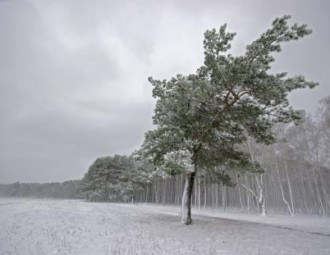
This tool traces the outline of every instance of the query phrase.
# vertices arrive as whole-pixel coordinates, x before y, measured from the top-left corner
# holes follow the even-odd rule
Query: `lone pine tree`
[[[250,171],[260,170],[258,163],[252,161],[248,154],[242,151],[238,145],[244,142],[249,136],[262,143],[269,144],[275,142],[275,136],[271,129],[274,124],[280,122],[297,122],[300,118],[299,112],[293,109],[289,104],[287,97],[288,93],[299,88],[314,87],[318,84],[307,80],[302,76],[287,77],[286,73],[270,74],[271,64],[275,59],[273,53],[281,51],[281,45],[286,42],[299,39],[311,33],[307,26],[294,24],[291,28],[287,23],[291,16],[284,16],[274,20],[271,27],[256,40],[246,47],[246,53],[241,56],[233,56],[225,53],[230,49],[235,33],[226,32],[226,25],[221,26],[219,30],[207,30],[204,35],[204,64],[193,74],[187,76],[179,75],[169,80],[162,81],[148,78],[153,87],[153,97],[157,99],[153,119],[156,129],[146,133],[144,142],[137,154],[156,166],[156,171],[164,171],[170,175],[185,174],[185,185],[182,200],[182,223],[191,225],[191,202],[194,180],[197,172],[202,170],[212,174],[225,183],[231,182],[227,171],[238,168]]]

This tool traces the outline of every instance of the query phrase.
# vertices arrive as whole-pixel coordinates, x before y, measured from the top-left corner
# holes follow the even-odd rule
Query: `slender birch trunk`
[[[326,214],[324,206],[321,195],[318,184],[317,178],[316,171],[314,166],[312,166],[313,176],[314,174],[314,179],[317,195],[320,205],[322,211],[322,215],[325,216],[326,216]]]
[[[236,180],[238,185],[237,186],[238,193],[239,203],[242,211],[243,210],[244,210],[243,200],[242,197],[241,182],[240,178],[237,176],[236,175]]]
[[[206,178],[204,178],[204,210],[206,208],[207,198],[207,189],[206,182]]]
[[[154,190],[155,194],[154,193],[155,197],[155,201],[157,205],[158,203],[158,188],[157,190],[158,186],[158,177],[156,177],[155,185],[154,188],[155,186]]]
[[[226,186],[222,186],[222,206],[224,213],[226,209],[226,199],[227,201],[226,192]]]
[[[163,198],[162,196],[163,200],[163,204],[165,207],[166,201],[166,193],[167,185],[165,184],[167,184],[166,180],[167,179],[163,180],[163,196],[162,194]]]
[[[197,174],[197,182],[198,196],[198,207],[200,211],[201,208],[201,185],[200,178]]]
[[[247,207],[247,213],[250,213],[250,197],[249,192],[246,192]],[[244,174],[246,185],[249,186],[248,177],[245,175]],[[244,184],[242,184],[243,189],[244,188]]]
[[[264,175],[260,174],[260,180],[256,175],[256,180],[259,192],[259,196],[257,197],[257,201],[260,209],[261,211],[261,216],[265,216],[267,215],[266,211],[265,200],[264,192],[263,181],[263,176]]]
[[[285,196],[285,195],[282,183],[280,174],[278,164],[277,159],[275,159],[275,166],[277,174],[278,180],[280,187],[282,198],[283,201],[286,205],[290,215],[292,216],[293,214],[292,209]]]
[[[288,186],[290,199],[291,205],[292,217],[295,213],[294,200],[293,195],[291,183],[288,172],[288,169],[287,162],[284,162],[285,169],[286,173],[286,178]]]

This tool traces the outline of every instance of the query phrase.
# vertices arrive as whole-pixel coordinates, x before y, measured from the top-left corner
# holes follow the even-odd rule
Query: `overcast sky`
[[[329,42],[330,38],[330,1],[324,0],[229,1],[190,0],[157,1],[137,0],[132,1],[108,0],[0,0],[0,183],[21,182],[50,182],[81,178],[97,157],[118,154],[129,154],[141,145],[145,131],[152,128],[152,117],[154,102],[151,96],[151,87],[146,80],[150,76],[160,79],[169,78],[179,73],[186,74],[195,72],[203,60],[202,36],[206,29],[217,28],[224,23],[228,23],[228,29],[237,34],[233,49],[234,54],[243,53],[245,45],[255,39],[270,26],[273,19],[284,14],[292,14],[292,22],[307,23],[314,31],[312,35],[300,41],[291,43],[278,56],[274,69],[280,71],[288,71],[292,74],[304,74],[307,78],[320,82],[320,86],[313,90],[301,91],[290,96],[292,104],[299,109],[305,109],[312,113],[317,109],[319,100],[330,94],[328,79],[330,64]]]

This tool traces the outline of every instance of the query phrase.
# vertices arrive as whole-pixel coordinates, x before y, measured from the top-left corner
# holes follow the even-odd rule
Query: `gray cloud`
[[[247,1],[173,1],[160,2],[143,0],[135,1],[62,1],[24,0],[24,1],[0,1],[0,119],[0,182],[27,181],[60,181],[81,177],[95,158],[106,155],[131,153],[143,142],[143,133],[152,127],[152,115],[154,102],[151,96],[151,87],[146,80],[149,75],[160,79],[169,78],[177,73],[187,74],[195,71],[203,61],[202,37],[205,30],[227,23],[229,29],[238,33],[233,49],[234,54],[243,52],[245,45],[253,40],[270,25],[274,17],[292,13],[293,21],[308,23],[315,31],[309,38],[286,46],[274,66],[274,70],[287,70],[293,74],[303,74],[320,82],[321,86],[311,91],[296,92],[290,96],[294,106],[314,112],[319,100],[330,93],[325,76],[330,67],[328,45],[329,1],[263,1],[259,0]]]

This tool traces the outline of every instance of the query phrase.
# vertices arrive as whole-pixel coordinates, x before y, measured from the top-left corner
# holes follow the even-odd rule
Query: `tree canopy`
[[[290,28],[287,23],[290,16],[284,16],[273,21],[272,26],[256,40],[246,47],[245,55],[235,57],[230,54],[224,54],[230,49],[235,33],[226,33],[226,25],[222,26],[217,33],[215,29],[205,32],[204,47],[205,62],[195,73],[187,76],[179,75],[169,80],[159,81],[149,77],[149,80],[153,86],[153,97],[157,99],[153,120],[157,128],[146,133],[145,141],[140,151],[143,156],[170,173],[175,174],[181,170],[192,171],[191,160],[199,166],[204,167],[221,164],[246,165],[250,163],[249,157],[239,150],[236,145],[245,141],[248,135],[254,138],[259,142],[270,144],[276,140],[271,128],[275,122],[297,122],[300,118],[300,112],[292,109],[287,98],[288,93],[295,89],[308,87],[312,88],[318,84],[307,80],[302,76],[287,77],[286,73],[273,74],[269,72],[272,63],[275,59],[272,53],[281,51],[281,43],[301,38],[311,33],[307,26],[294,24]],[[177,167],[173,167],[173,162],[179,163]]]

